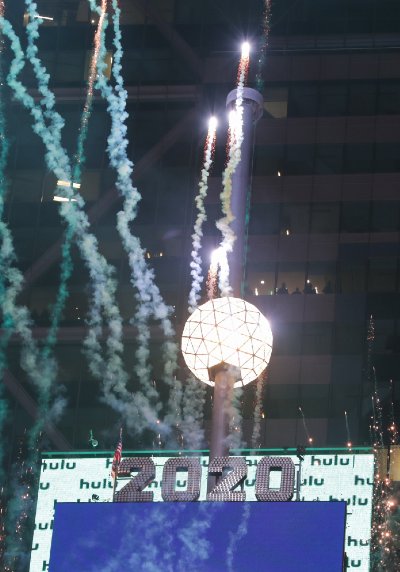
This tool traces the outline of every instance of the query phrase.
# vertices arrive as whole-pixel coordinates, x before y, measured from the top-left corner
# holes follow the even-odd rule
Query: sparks
[[[94,83],[97,76],[97,68],[100,50],[101,48],[101,37],[106,16],[108,0],[102,0],[101,7],[101,13],[98,21],[94,39],[94,46],[89,68],[87,91],[86,98],[82,114],[77,147],[74,159],[74,179],[80,179],[81,174],[80,172],[83,159],[83,147],[86,137],[93,99],[93,93]]]
[[[204,202],[208,191],[208,180],[212,166],[215,151],[216,139],[217,118],[213,116],[209,119],[208,128],[204,151],[203,166],[201,172],[201,176],[199,184],[199,190],[195,200],[197,211],[197,215],[192,236],[191,270],[192,282],[191,289],[189,295],[189,311],[193,312],[197,306],[200,296],[201,285],[203,281],[202,266],[202,260],[200,254],[200,250],[202,245],[203,229],[203,225],[207,218]]]
[[[263,21],[263,32],[261,46],[257,63],[256,84],[257,89],[262,93],[264,86],[262,76],[263,67],[265,62],[269,38],[270,30],[271,12],[272,0],[264,0]]]
[[[249,58],[250,50],[250,46],[249,42],[245,41],[247,42],[243,42],[241,48],[241,58],[243,59],[247,59]]]

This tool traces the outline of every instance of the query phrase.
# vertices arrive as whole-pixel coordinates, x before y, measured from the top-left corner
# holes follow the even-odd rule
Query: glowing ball
[[[209,368],[224,363],[237,367],[241,374],[241,379],[235,383],[235,387],[247,384],[257,378],[267,367],[271,355],[273,338],[269,322],[259,311],[255,306],[239,298],[225,297],[211,300],[196,309],[187,320],[182,336],[182,352],[187,365],[197,378],[210,385],[215,385],[209,378]]]

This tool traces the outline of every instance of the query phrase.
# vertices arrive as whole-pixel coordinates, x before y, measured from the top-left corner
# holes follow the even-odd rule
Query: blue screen
[[[341,572],[344,546],[346,504],[342,502],[233,502],[229,503],[207,502],[179,503],[156,502],[147,503],[60,503],[56,505],[53,537],[50,560],[50,572],[119,572],[123,570],[139,572],[218,572],[225,571],[312,572]]]

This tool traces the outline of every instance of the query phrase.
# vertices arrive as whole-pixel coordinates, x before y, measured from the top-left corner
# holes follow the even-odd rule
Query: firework
[[[243,139],[243,92],[247,78],[249,63],[249,53],[250,49],[249,45],[246,41],[242,47],[242,53],[238,68],[235,107],[229,114],[228,147],[228,158],[226,166],[224,170],[222,179],[223,189],[220,195],[223,217],[216,222],[217,228],[221,231],[222,237],[221,246],[226,254],[232,252],[234,243],[236,239],[235,234],[231,227],[234,217],[231,207],[232,185],[232,178],[241,159],[241,147]],[[230,295],[232,290],[229,283],[229,267],[228,264],[221,266],[219,278],[219,284],[222,296]]]
[[[208,189],[208,180],[215,150],[217,121],[215,117],[211,117],[209,121],[209,126],[204,151],[204,156],[198,195],[196,197],[195,201],[197,209],[197,217],[194,226],[194,231],[192,235],[192,260],[190,264],[191,268],[192,284],[189,296],[189,311],[192,312],[197,307],[201,285],[203,278],[201,265],[202,261],[199,252],[201,248],[201,242],[203,235],[202,227],[207,218],[204,203]]]
[[[268,45],[270,30],[272,0],[264,0],[264,5],[263,16],[262,23],[263,21],[263,26],[259,56],[257,64],[256,85],[258,91],[262,92],[264,86],[262,76],[262,72],[266,57],[266,52]]]
[[[85,104],[82,113],[77,148],[74,158],[74,171],[73,175],[74,181],[80,180],[81,174],[81,170],[83,159],[83,149],[86,138],[93,100],[93,89],[97,74],[97,66],[100,53],[102,37],[102,32],[106,17],[107,9],[107,0],[102,0],[101,7],[101,12],[98,21],[94,39],[94,46],[89,68],[87,90]]]
[[[347,441],[346,445],[349,450],[350,451],[351,451],[352,445],[350,434],[347,411],[344,411],[345,421],[346,429]]]
[[[308,444],[311,445],[313,444],[313,438],[311,437],[309,432],[308,429],[305,416],[301,407],[299,405],[298,409],[301,415],[304,429]]]
[[[252,448],[259,448],[260,446],[261,426],[261,422],[264,418],[263,407],[263,396],[266,378],[266,370],[258,377],[256,384],[256,388],[254,408],[254,416],[252,438]]]

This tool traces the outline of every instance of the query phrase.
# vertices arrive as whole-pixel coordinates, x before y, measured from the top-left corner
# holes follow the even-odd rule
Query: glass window
[[[373,115],[376,113],[377,93],[377,84],[370,82],[363,82],[359,83],[351,83],[349,87],[348,110],[349,115]]]
[[[314,84],[309,84],[305,85],[294,85],[289,88],[288,111],[288,117],[301,117],[316,116],[318,108],[318,99],[317,86]]]
[[[375,17],[376,23],[376,27],[375,31],[378,33],[382,33],[397,32],[399,28],[400,18],[400,6],[397,0],[381,0],[377,1],[377,7]]]
[[[374,352],[384,352],[390,349],[395,342],[395,320],[375,320],[374,327],[375,325],[375,334],[374,338],[373,347]]]
[[[375,172],[400,172],[400,145],[395,143],[380,143],[376,145],[375,164]]]
[[[398,114],[400,111],[400,82],[396,81],[383,81],[379,83],[378,102],[378,114]]]
[[[58,61],[56,69],[55,82],[59,84],[75,84],[83,82],[84,78],[84,67],[86,54],[79,51],[68,50],[70,51],[60,51],[58,55]]]
[[[371,259],[369,264],[368,285],[368,291],[375,292],[393,292],[396,288],[396,278],[397,260],[394,258],[381,258]]]
[[[347,22],[346,18],[347,14],[347,6],[348,0],[324,0],[324,3],[318,2],[313,4],[317,20],[318,34],[335,34],[345,32]]]
[[[339,203],[313,203],[311,209],[311,232],[320,233],[337,233],[339,228]]]
[[[395,202],[385,202],[382,201],[378,202],[373,202],[372,207],[371,222],[372,226],[371,230],[374,232],[397,232],[399,229],[399,205]]]
[[[284,159],[284,147],[280,145],[264,145],[262,146],[256,146],[254,154],[254,174],[259,175],[277,175],[278,173],[283,171]]]
[[[309,264],[308,273],[308,277],[313,288],[315,288],[317,293],[322,294],[331,294],[335,292],[336,284],[336,262],[313,262]]]
[[[363,328],[352,323],[337,323],[335,327],[335,353],[342,354],[358,354],[363,351],[364,343]]]
[[[289,294],[302,292],[304,286],[306,273],[305,262],[280,262],[278,268],[277,293],[284,293],[286,289]]]
[[[292,34],[313,34],[315,30],[315,18],[314,3],[308,0],[304,0],[301,2],[297,2],[291,5],[289,9],[289,15],[288,32]]]
[[[331,323],[319,322],[304,322],[303,337],[303,352],[306,354],[329,354],[332,349],[332,330],[333,326]]]
[[[354,293],[365,292],[366,288],[366,266],[365,262],[355,259],[356,260],[342,261],[339,266],[338,288],[341,293]]]
[[[205,12],[201,3],[198,2],[198,0],[175,0],[175,23],[179,25],[186,24],[194,24],[202,20]]]
[[[301,406],[306,419],[311,418],[321,418],[329,416],[328,415],[330,387],[326,384],[321,384],[314,383],[310,384],[301,384]],[[313,436],[318,438],[315,432]]]
[[[310,209],[308,204],[298,203],[286,203],[282,205],[281,222],[281,234],[288,235],[288,236],[294,233],[307,233],[309,230]]]
[[[297,354],[301,353],[302,324],[296,323],[280,323],[278,324],[274,323],[274,351],[276,355]]]
[[[288,101],[288,88],[285,87],[281,88],[267,86],[265,90],[264,97],[264,109],[267,116],[272,118],[279,119],[287,117]]]
[[[275,291],[275,263],[266,263],[261,266],[257,264],[257,268],[251,267],[248,269],[248,273],[246,281],[248,293],[254,295],[258,296],[273,295]]]
[[[287,153],[284,172],[287,175],[303,175],[312,174],[314,171],[314,145],[291,145],[287,147]]]
[[[345,173],[367,173],[373,171],[374,149],[373,143],[368,143],[366,144],[353,144],[346,145],[344,151],[345,155],[344,170]]]
[[[341,223],[341,232],[346,232],[350,233],[357,232],[368,232],[369,228],[369,220],[370,202],[342,202]]]
[[[326,85],[321,85],[319,97],[319,116],[341,116],[346,114],[347,106],[347,85],[334,85],[328,84]]]
[[[249,265],[246,281],[247,289],[248,293],[257,296],[272,296],[275,292],[275,273],[276,267],[275,262],[266,262],[266,263],[254,265]]]
[[[260,203],[251,205],[251,211],[249,225],[249,234],[279,234],[279,224],[280,206],[278,203],[258,204]]]
[[[315,153],[315,174],[337,174],[343,172],[343,145],[317,145]]]

